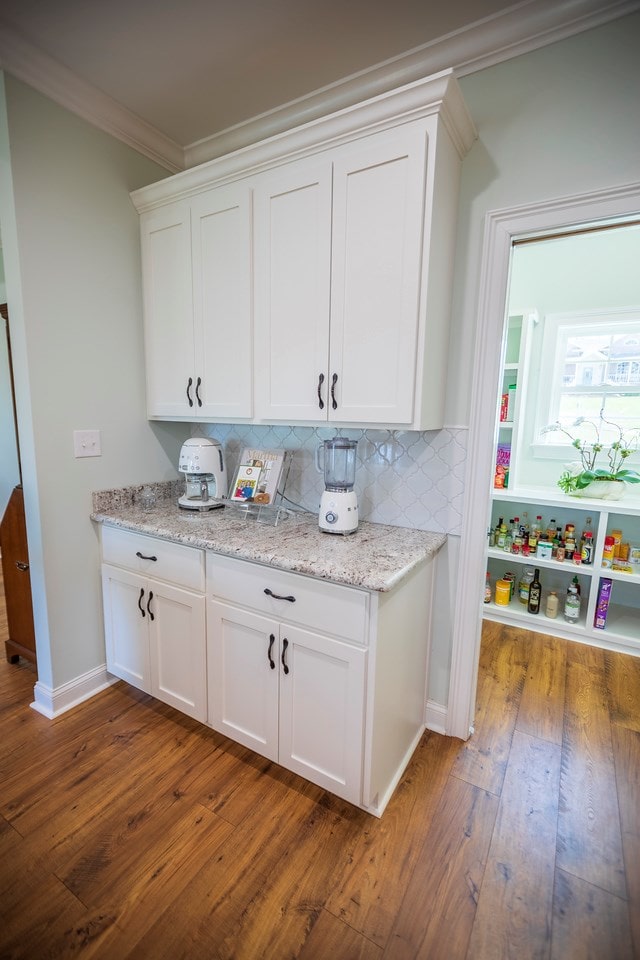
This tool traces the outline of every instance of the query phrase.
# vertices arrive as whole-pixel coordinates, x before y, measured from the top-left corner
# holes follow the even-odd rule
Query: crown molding
[[[147,212],[168,202],[187,198],[214,184],[219,185],[241,175],[248,176],[289,160],[301,158],[317,151],[319,146],[338,145],[359,136],[389,128],[403,122],[425,118],[441,121],[461,159],[467,154],[478,135],[463,98],[453,71],[449,69],[430,77],[418,80],[317,119],[189,168],[178,174],[132,192],[130,197],[139,212]],[[437,136],[437,123],[432,125],[431,134]]]
[[[640,10],[639,0],[523,0],[506,10],[365,70],[201,140],[183,147],[51,58],[31,45],[8,27],[0,25],[0,67],[90,123],[117,138],[173,173],[198,165],[344,109],[393,89],[451,68],[459,78]]]
[[[452,68],[459,78],[640,10],[638,0],[548,0],[524,0],[509,9],[365,70],[185,147],[185,163],[188,168],[281,133],[395,88]]]
[[[29,43],[4,24],[0,23],[0,68],[32,87],[58,104],[172,172],[185,169],[184,148],[123,107],[117,102]]]

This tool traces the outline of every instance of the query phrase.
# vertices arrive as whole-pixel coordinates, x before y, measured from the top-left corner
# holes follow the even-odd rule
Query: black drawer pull
[[[157,562],[158,558],[154,555],[149,556],[145,555],[143,555],[140,551],[136,551],[136,556],[141,559]]]
[[[292,603],[296,601],[296,598],[293,596],[286,596],[278,595],[272,592],[269,588],[265,588],[264,591],[265,594],[275,599],[287,601]]]
[[[20,561],[16,561],[15,566],[21,571],[28,571],[29,569],[29,564],[25,562]]]
[[[288,639],[284,638],[283,641],[283,645],[281,661],[282,663],[284,673],[287,674],[289,673],[289,667],[286,662],[286,653],[289,643]]]
[[[319,409],[322,410],[324,409],[324,402],[321,395],[321,388],[325,378],[323,373],[320,373],[319,375],[317,391]]]
[[[197,401],[199,407],[202,407],[203,402],[200,396],[200,389],[202,382],[201,378],[198,376],[195,389],[195,393]]]
[[[186,390],[186,394],[189,406],[189,407],[193,407],[194,402],[191,396],[190,391],[193,384],[193,380],[190,376],[189,378]]]
[[[275,640],[275,635],[272,633],[269,638],[268,657],[269,664],[271,669],[275,669],[275,663],[272,657],[272,650]]]
[[[334,373],[332,377],[331,388],[331,396],[332,406],[333,410],[336,410],[338,406],[335,396],[335,389],[338,379],[338,374]]]
[[[150,605],[153,598],[153,593],[151,590],[149,593],[147,604],[146,606],[147,612],[151,621],[155,619],[153,613],[150,608]]]
[[[144,618],[146,615],[141,603],[144,595],[144,588],[141,588],[140,593],[138,600],[138,607],[142,617]]]

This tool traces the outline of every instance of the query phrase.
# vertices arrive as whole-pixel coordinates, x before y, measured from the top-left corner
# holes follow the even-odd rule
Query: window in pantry
[[[548,315],[545,319],[541,369],[552,371],[546,389],[540,391],[536,422],[536,442],[538,455],[566,454],[570,441],[562,430],[544,431],[546,426],[557,422],[575,438],[590,442],[595,439],[594,422],[598,425],[601,443],[607,445],[619,439],[619,432],[613,424],[617,424],[628,439],[640,430],[640,308],[636,310],[615,311],[610,314],[564,314]],[[613,423],[600,423],[600,416]]]

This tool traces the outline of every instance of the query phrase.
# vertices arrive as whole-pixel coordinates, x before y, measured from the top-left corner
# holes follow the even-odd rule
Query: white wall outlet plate
[[[73,432],[74,448],[74,455],[76,458],[101,456],[101,441],[100,430],[96,429],[90,430],[77,430]]]

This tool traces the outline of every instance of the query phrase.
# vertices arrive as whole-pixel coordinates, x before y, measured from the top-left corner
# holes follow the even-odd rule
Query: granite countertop
[[[230,504],[221,509],[202,513],[182,510],[177,505],[177,497],[162,494],[150,509],[144,509],[139,502],[140,488],[127,488],[127,491],[104,491],[93,495],[92,520],[237,558],[270,565],[277,568],[369,590],[386,592],[392,589],[416,566],[436,554],[446,540],[447,535],[409,528],[362,522],[354,534],[347,536],[325,534],[319,531],[316,515],[290,511],[275,527],[247,517],[242,508]]]

